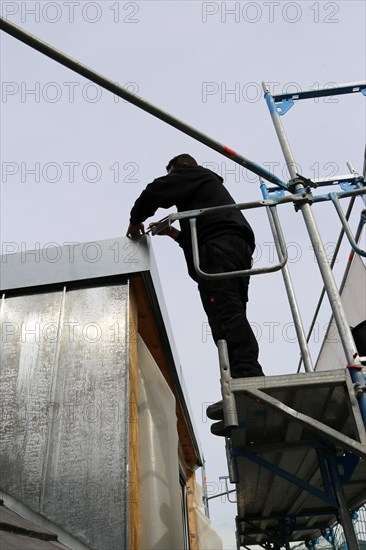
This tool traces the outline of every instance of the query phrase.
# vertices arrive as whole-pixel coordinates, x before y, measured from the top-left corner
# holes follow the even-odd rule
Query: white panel
[[[153,358],[140,337],[138,343],[139,371],[139,457],[140,513],[141,520],[140,525],[140,547],[145,550],[180,550],[184,548],[183,541],[183,528],[179,476],[177,419],[175,409],[175,399]]]
[[[200,549],[209,550],[222,550],[223,546],[222,539],[212,527],[210,519],[205,515],[202,497],[202,491],[200,485],[195,481],[194,498],[194,503],[193,503],[197,526],[199,546]]]
[[[345,286],[341,295],[343,306],[348,323],[352,327],[357,325],[366,319],[366,268],[359,256],[355,255],[352,262]],[[332,318],[328,329],[315,367],[317,371],[332,370],[346,367],[346,360],[337,327],[333,318]]]

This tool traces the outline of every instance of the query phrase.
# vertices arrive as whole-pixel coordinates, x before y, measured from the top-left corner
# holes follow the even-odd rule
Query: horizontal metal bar
[[[341,95],[359,92],[366,89],[366,82],[355,82],[357,83],[343,84],[338,85],[340,86],[319,89],[317,90],[310,90],[310,89],[297,92],[292,92],[281,94],[276,94],[272,95],[273,99],[277,103],[287,99],[298,100],[305,99],[328,96]]]
[[[347,191],[338,192],[334,193],[337,197],[339,199],[348,198],[354,196],[359,196],[366,195],[366,187],[356,189]],[[330,195],[333,193],[329,193],[324,195],[319,195],[313,196],[313,203],[328,201],[332,200]]]
[[[297,441],[277,442],[273,443],[251,444],[250,447],[251,452],[255,454],[263,454],[277,452],[289,452],[294,451],[296,452],[300,449],[313,449],[322,448],[324,444],[321,440],[299,440]]]
[[[321,422],[295,410],[281,402],[281,401],[259,390],[253,389],[247,389],[245,393],[259,400],[278,412],[305,425],[309,429],[314,432],[331,441],[341,448],[346,449],[350,451],[359,457],[366,458],[366,450],[365,446]]]
[[[297,532],[307,531],[314,532],[320,528],[313,525],[299,525],[291,523],[292,524],[285,525],[291,528],[291,534]],[[254,527],[250,530],[250,534],[255,536],[260,534],[264,532],[258,528]],[[283,519],[284,523],[287,519],[292,519],[292,516],[287,517],[286,515]],[[248,536],[246,532],[244,532],[244,536]]]
[[[363,183],[363,177],[358,175],[349,174],[347,175],[342,175],[331,177],[325,177],[313,179],[311,181],[319,186],[334,185],[343,183],[354,184]]]
[[[300,194],[290,194],[282,197],[271,199],[265,199],[257,201],[252,201],[244,203],[239,203],[199,209],[173,213],[168,216],[172,223],[177,220],[195,218],[213,213],[224,212],[234,209],[241,210],[245,210],[258,208],[275,206],[288,203],[301,204],[312,202],[321,202],[331,200],[330,194],[321,195],[315,196],[305,191]],[[347,198],[353,196],[366,195],[366,187],[363,188],[339,192],[335,193],[339,199]],[[278,190],[280,188],[269,188],[268,191]]]
[[[366,188],[362,185],[363,181],[358,181],[357,183],[362,186],[356,189],[352,189],[345,191],[341,191],[335,193],[339,199],[348,198],[352,196],[357,196],[366,195]],[[329,194],[325,194],[321,195],[312,195],[313,202],[329,201],[330,199]],[[267,187],[267,192],[269,193],[273,192],[276,193],[280,191],[280,187]],[[329,185],[333,185],[338,183],[338,180],[329,180]],[[274,201],[280,201],[281,197],[280,199],[267,199]],[[276,203],[281,205],[281,202]],[[297,196],[295,195],[289,195],[292,196]],[[255,208],[256,206],[250,207]],[[262,206],[261,204],[257,206]],[[285,197],[288,198],[288,196]]]
[[[220,206],[198,209],[182,212],[178,212],[170,215],[170,219],[173,221],[183,219],[196,218],[202,215],[206,215],[212,213],[225,212],[225,211],[234,209],[243,210],[252,209],[260,207],[266,207],[277,206],[278,204],[289,203],[302,203],[312,201],[312,195],[305,192],[302,195],[289,195],[275,199],[266,199],[244,203],[239,203]]]
[[[335,511],[334,508],[329,508],[327,509],[322,509],[318,511],[314,514],[314,510],[309,510],[308,513],[305,509],[300,513],[286,515],[283,513],[277,512],[279,513],[273,513],[265,516],[261,515],[251,514],[245,514],[245,520],[243,521],[248,521],[252,522],[257,521],[267,521],[285,519],[286,517],[304,519],[313,517],[314,515],[318,516],[334,516]]]
[[[264,168],[241,155],[232,149],[220,143],[159,108],[148,102],[142,98],[130,92],[125,88],[121,86],[70,57],[5,19],[0,16],[0,29],[36,50],[113,93],[163,121],[196,140],[202,143],[266,180],[279,185],[282,189],[287,189],[287,184]]]
[[[206,500],[206,502],[212,499],[219,498],[217,497],[225,496],[229,494],[237,492],[236,491],[236,489],[234,489],[229,491],[228,491],[220,493],[221,494],[214,495],[209,497],[203,496],[202,499],[205,503]]]
[[[261,274],[274,272],[280,270],[286,264],[288,257],[286,245],[283,238],[281,230],[280,230],[278,218],[271,212],[273,222],[277,232],[278,240],[276,243],[277,250],[279,257],[279,263],[272,266],[266,266],[268,267],[231,271],[232,272],[212,273],[208,273],[203,271],[200,266],[199,255],[199,250],[197,233],[196,222],[195,218],[190,219],[191,236],[192,242],[193,262],[195,270],[199,277],[207,280],[212,279],[219,279],[236,278]]]
[[[293,388],[306,388],[341,386],[347,386],[346,381],[346,376],[349,375],[347,369],[339,369],[334,371],[329,371],[280,375],[265,377],[252,378],[232,379],[230,383],[231,389],[236,392],[243,392],[248,389],[263,389],[264,391],[272,389],[279,390]],[[236,399],[241,399],[237,395]]]
[[[271,472],[272,472],[289,482],[305,490],[309,493],[318,498],[331,505],[337,505],[333,498],[322,491],[280,467],[248,451],[242,450],[233,450],[233,457],[243,457],[248,459]]]

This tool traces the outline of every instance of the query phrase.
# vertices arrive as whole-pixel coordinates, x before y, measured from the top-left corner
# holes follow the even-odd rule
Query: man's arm
[[[156,179],[148,185],[137,199],[131,211],[130,218],[130,224],[127,231],[127,236],[138,236],[144,232],[143,223],[146,219],[154,215],[158,208],[169,208],[176,204],[178,198],[184,191],[184,187],[182,184],[182,175],[175,171]]]
[[[131,237],[135,237],[143,234],[144,232],[144,223],[136,224],[137,225],[130,223],[127,230],[126,235],[127,236]]]
[[[181,231],[172,226],[168,225],[170,226],[162,230],[157,233],[156,234],[156,235],[163,236],[168,236],[174,240],[180,243]],[[149,229],[153,227],[160,226],[158,225],[162,222],[153,222],[149,224]]]
[[[156,234],[162,236],[168,236],[181,245],[181,231],[172,226]],[[125,236],[134,237],[144,234],[144,227],[143,223],[136,225],[130,223],[127,232]],[[153,222],[149,224],[149,228],[155,226],[159,224],[159,222]]]

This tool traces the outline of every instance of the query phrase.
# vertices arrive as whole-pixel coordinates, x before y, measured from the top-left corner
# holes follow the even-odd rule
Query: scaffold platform
[[[219,420],[210,427],[213,434],[225,436],[230,481],[236,484],[237,502],[237,515],[236,520],[238,548],[256,544],[268,548],[288,547],[290,542],[312,540],[320,535],[327,526],[338,520],[341,513],[340,500],[345,510],[357,509],[366,499],[366,434],[356,397],[358,389],[354,385],[347,369],[342,370],[241,379],[222,378],[224,400],[208,408],[207,413],[210,419]]]

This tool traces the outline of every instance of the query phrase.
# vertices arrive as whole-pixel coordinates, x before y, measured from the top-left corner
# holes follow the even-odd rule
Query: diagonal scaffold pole
[[[84,65],[19,27],[10,22],[4,18],[0,16],[0,29],[36,50],[102,87],[107,90],[145,111],[228,158],[234,162],[242,166],[266,180],[277,185],[283,189],[287,189],[287,184],[279,178],[261,166],[251,161],[238,153],[229,147],[224,145],[189,125],[138,96],[132,93],[122,86]]]
[[[302,214],[317,261],[324,285],[338,330],[346,359],[346,366],[350,372],[352,380],[358,387],[363,388],[364,382],[364,377],[362,373],[362,366],[349,324],[348,324],[342,304],[341,298],[330,266],[310,204],[299,205],[299,210]],[[288,169],[291,177],[290,183],[290,187],[294,187],[295,194],[302,193],[304,190],[303,182],[298,177],[296,163],[288,141],[273,98],[266,84],[263,83],[264,95],[283,154]],[[358,400],[360,411],[364,423],[366,426],[366,396],[361,390]]]

